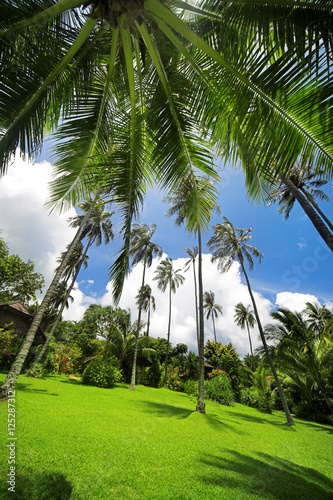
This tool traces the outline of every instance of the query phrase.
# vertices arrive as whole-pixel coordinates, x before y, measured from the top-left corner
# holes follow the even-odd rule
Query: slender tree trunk
[[[150,321],[150,298],[149,300],[148,307],[148,311],[147,326],[147,336],[149,337]]]
[[[312,223],[329,248],[333,253],[333,235],[328,229],[316,211],[312,206],[305,196],[300,192],[289,178],[284,178],[283,181],[287,188],[301,205],[303,209],[310,219]]]
[[[198,309],[197,284],[195,266],[195,261],[193,261],[193,267],[194,281],[195,301],[195,305],[196,323],[197,341],[198,349],[198,353],[199,351],[200,340],[199,337],[199,326]]]
[[[202,250],[201,233],[198,229],[198,284],[199,306],[199,377],[198,398],[197,402],[196,411],[205,414],[204,387],[204,324],[203,301],[203,293],[202,270]]]
[[[61,318],[68,299],[73,288],[83,263],[84,259],[86,256],[89,248],[91,244],[91,240],[90,238],[83,254],[82,253],[81,262],[77,269],[64,298],[61,304],[61,306],[53,323],[49,334],[41,350],[33,362],[29,370],[27,371],[26,376],[33,376],[36,366],[41,363],[47,350],[51,340],[53,337],[58,324]]]
[[[252,358],[252,367],[254,373],[255,371],[254,359],[253,354],[252,343],[251,338],[249,325],[247,320],[244,321],[246,321],[246,325],[247,327],[249,340],[250,346],[250,350]]]
[[[169,314],[168,323],[167,342],[167,347],[165,365],[165,372],[164,383],[164,387],[167,387],[167,371],[168,365],[169,345],[170,334],[171,322],[171,291],[172,293],[171,287],[171,283],[169,283],[169,289],[170,287],[169,294]]]
[[[271,357],[266,341],[264,333],[259,316],[255,301],[250,284],[249,279],[245,270],[242,258],[239,256],[240,263],[246,280],[253,307],[258,326],[261,339],[264,347],[265,353],[275,380],[283,408],[289,425],[293,425],[295,424],[291,415],[285,399],[281,385],[279,380],[273,363]]]
[[[36,333],[51,300],[55,292],[58,283],[66,267],[68,261],[77,243],[79,242],[84,226],[89,218],[92,211],[93,205],[92,208],[88,211],[83,219],[79,228],[62,262],[58,268],[35,316],[19,352],[7,376],[0,389],[0,398],[6,398],[9,390],[13,390],[16,384],[17,380],[35,337]],[[96,195],[95,201],[97,201],[97,197]]]
[[[315,209],[326,224],[333,233],[333,225],[331,222],[322,211],[316,202],[313,198],[313,197],[308,194],[303,188],[300,188],[304,196],[305,196]]]
[[[137,357],[138,351],[138,345],[140,330],[141,316],[143,301],[143,289],[145,280],[146,264],[147,248],[145,252],[144,265],[140,295],[140,298],[138,316],[138,324],[136,334],[134,353],[132,372],[131,377],[130,390],[135,390],[136,376]]]
[[[215,348],[217,359],[218,369],[220,369],[221,368],[219,356],[218,352],[217,343],[216,335],[215,320],[213,310],[212,312],[213,327],[214,335]]]

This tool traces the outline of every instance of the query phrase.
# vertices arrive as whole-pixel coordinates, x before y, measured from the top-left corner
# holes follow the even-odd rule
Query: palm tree
[[[165,364],[165,369],[164,386],[167,387],[167,370],[168,364],[169,342],[170,337],[171,317],[171,297],[172,293],[175,293],[177,288],[184,282],[185,278],[180,273],[181,269],[174,270],[173,263],[171,258],[167,258],[160,263],[157,268],[155,272],[156,275],[153,279],[157,281],[158,288],[164,293],[169,286],[169,316],[168,321],[167,344],[167,348]]]
[[[204,323],[203,300],[202,256],[202,231],[208,229],[212,213],[217,206],[217,192],[213,183],[207,176],[202,178],[193,170],[189,175],[184,177],[177,187],[171,191],[164,201],[170,202],[170,207],[165,214],[169,216],[176,215],[175,223],[179,226],[186,221],[185,227],[189,234],[196,234],[198,241],[198,327],[199,378],[198,398],[196,410],[201,413],[205,413],[204,390]]]
[[[78,253],[73,252],[64,272],[64,278],[67,282],[72,274],[72,280],[61,302],[60,308],[51,329],[47,339],[33,364],[26,375],[31,375],[37,365],[42,360],[62,316],[62,314],[82,266],[87,267],[87,253],[94,242],[99,247],[103,240],[106,245],[113,239],[113,234],[111,218],[114,212],[105,211],[105,204],[103,200],[96,204],[91,200],[78,206],[83,210],[83,214],[69,219],[71,227],[79,227],[84,219],[84,214],[90,211],[92,206],[92,212],[83,229],[81,239],[88,238],[88,241],[83,253],[80,252],[81,248],[76,246]],[[65,256],[62,253],[62,258]]]
[[[220,363],[217,344],[215,324],[215,318],[217,318],[219,314],[223,314],[222,306],[215,303],[215,294],[211,291],[204,293],[204,304],[203,306],[206,311],[207,315],[206,314],[207,321],[211,315],[213,323],[214,338],[216,354],[217,358],[218,367],[220,370]]]
[[[22,344],[19,352],[7,376],[0,389],[0,398],[7,398],[8,394],[15,386],[19,375],[20,375],[23,365],[34,339],[39,326],[48,307],[54,295],[58,284],[63,275],[69,260],[77,244],[81,239],[86,224],[94,210],[94,206],[97,204],[101,194],[101,189],[96,194],[96,195],[89,208],[82,218],[76,234],[68,248],[63,260],[57,269],[50,285],[35,315],[29,330]]]
[[[148,285],[144,285],[143,289],[140,288],[140,289],[136,297],[136,303],[139,308],[141,298],[142,296],[142,309],[148,313],[147,324],[147,331],[146,335],[149,336],[149,335],[151,308],[154,312],[156,308],[155,301],[155,299],[152,293],[151,287]]]
[[[254,311],[250,309],[250,305],[246,307],[243,303],[239,302],[235,307],[235,313],[234,318],[237,325],[243,329],[247,328],[249,340],[251,356],[252,360],[252,366],[253,372],[255,372],[255,368],[252,344],[250,332],[250,328],[254,327],[256,321],[253,312]]]
[[[202,130],[227,155],[242,158],[245,169],[256,182],[257,173],[266,169],[275,161],[277,173],[287,170],[303,149],[305,157],[314,152],[320,164],[331,169],[333,155],[331,142],[332,92],[329,82],[332,13],[331,2],[309,2],[270,0],[258,9],[255,2],[203,0],[191,3],[162,0],[103,1],[97,0],[54,0],[51,6],[47,0],[18,0],[4,4],[0,23],[0,52],[2,84],[0,91],[0,166],[5,172],[12,153],[20,146],[22,153],[34,154],[41,145],[46,131],[54,132],[58,174],[53,185],[52,204],[75,204],[101,185],[110,192],[122,215],[124,240],[123,249],[110,271],[116,298],[120,294],[123,281],[129,269],[128,256],[131,224],[141,205],[146,186],[157,180],[163,188],[172,189],[193,167],[212,174],[210,151],[202,141]]]
[[[146,224],[135,224],[132,229],[131,234],[131,241],[130,254],[132,257],[132,266],[136,266],[139,262],[143,262],[143,271],[141,289],[141,294],[139,302],[136,338],[132,371],[132,375],[130,387],[131,391],[135,389],[137,352],[137,347],[139,338],[141,321],[141,315],[143,303],[143,292],[145,284],[145,278],[146,268],[151,266],[154,257],[160,258],[163,253],[162,248],[158,245],[152,242],[151,239],[156,229],[156,224],[151,224],[149,228]]]
[[[266,356],[273,374],[275,382],[277,386],[282,405],[286,415],[287,421],[289,425],[295,425],[285,399],[281,385],[270,355],[254,297],[248,276],[245,269],[245,260],[247,261],[250,271],[253,267],[253,257],[258,258],[260,262],[264,258],[260,251],[253,246],[247,243],[251,238],[252,227],[246,230],[239,228],[235,229],[231,222],[225,216],[223,224],[218,224],[214,226],[214,234],[208,242],[209,247],[213,254],[212,259],[213,262],[217,261],[219,270],[226,273],[229,269],[236,258],[239,262],[246,281],[259,331],[264,348]]]
[[[192,263],[193,273],[194,282],[195,308],[196,322],[197,340],[198,350],[199,348],[199,343],[200,345],[199,336],[199,329],[198,306],[197,285],[196,272],[195,265],[196,259],[198,255],[198,247],[196,246],[192,246],[191,249],[187,248],[183,250],[188,254],[189,258],[189,259],[185,264],[184,269],[185,273],[189,268],[189,267]]]
[[[306,305],[307,306],[304,312],[307,315],[309,323],[309,327],[318,335],[319,339],[321,339],[324,333],[327,326],[332,325],[333,317],[333,313],[328,309],[327,309],[325,305],[321,306],[307,302]]]
[[[274,342],[273,353],[275,358],[279,361],[286,372],[290,375],[291,379],[296,378],[294,374],[295,371],[305,376],[310,376],[314,382],[317,389],[321,394],[331,414],[333,415],[333,402],[328,389],[331,370],[331,363],[333,346],[330,338],[325,336],[320,338],[312,328],[310,320],[305,319],[302,313],[294,312],[284,308],[280,308],[271,314],[272,317],[276,322],[266,326],[265,333],[267,339]]]
[[[266,198],[268,205],[277,201],[280,207],[278,211],[279,214],[283,213],[284,219],[288,219],[296,199],[310,219],[315,228],[331,250],[333,251],[333,225],[321,210],[315,200],[316,199],[323,201],[329,201],[328,195],[323,191],[320,188],[328,182],[324,177],[324,171],[312,171],[307,163],[305,163],[302,159],[294,165],[287,175],[281,177],[281,182],[277,187],[273,186]]]

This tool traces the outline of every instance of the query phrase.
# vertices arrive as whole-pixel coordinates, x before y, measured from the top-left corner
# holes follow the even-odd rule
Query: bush
[[[189,395],[197,397],[198,395],[198,381],[192,380],[186,380],[188,381],[184,382],[184,392]]]
[[[208,398],[221,404],[232,406],[235,400],[231,385],[230,379],[228,377],[223,371],[219,375],[212,378],[206,381],[205,386],[205,393]]]
[[[83,384],[87,385],[100,387],[105,388],[109,388],[113,387],[116,383],[121,381],[122,377],[120,370],[118,369],[110,363],[106,363],[103,358],[100,357],[96,359],[91,361],[85,370],[83,374]]]

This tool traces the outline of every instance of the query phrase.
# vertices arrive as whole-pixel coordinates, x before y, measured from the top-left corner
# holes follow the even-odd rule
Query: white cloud
[[[295,293],[287,292],[282,292],[277,294],[276,299],[276,305],[282,308],[286,308],[294,312],[300,312],[306,308],[306,301],[314,304],[320,305],[318,299],[314,295],[308,294]]]
[[[249,350],[248,336],[246,331],[237,327],[234,321],[234,309],[237,302],[242,302],[246,305],[250,304],[250,297],[246,285],[242,284],[239,272],[239,266],[236,262],[226,274],[219,274],[216,267],[210,260],[210,254],[203,255],[204,283],[204,291],[212,290],[215,294],[215,302],[223,306],[223,315],[218,318],[216,322],[217,339],[225,344],[232,342],[241,356],[245,355]],[[191,270],[183,274],[186,278],[183,285],[179,287],[176,293],[172,295],[172,320],[170,341],[175,345],[181,342],[187,344],[190,350],[197,350],[193,276]],[[146,281],[151,287],[156,303],[156,311],[151,314],[150,334],[154,337],[166,337],[168,322],[168,292],[162,293],[157,287],[156,281],[152,281],[158,262],[155,258],[152,265],[146,272]],[[130,309],[132,320],[137,318],[136,296],[141,283],[143,266],[139,263],[132,271],[125,283],[123,294],[118,306]],[[261,294],[254,292],[257,305],[263,324],[269,323],[270,319],[269,314],[273,304]],[[106,293],[101,300],[102,305],[112,304],[112,286],[108,284]],[[211,320],[205,320],[205,340],[213,338],[213,330]],[[174,261],[174,269],[183,269],[187,258],[180,258]],[[254,348],[259,345],[257,328],[252,330],[252,337]]]
[[[48,185],[52,175],[52,166],[49,162],[35,163],[23,159],[17,154],[13,162],[9,167],[8,174],[0,179],[0,225],[1,235],[8,245],[11,253],[17,253],[24,260],[31,259],[35,264],[35,270],[43,274],[47,286],[51,280],[57,264],[56,260],[73,238],[76,230],[69,227],[67,222],[68,218],[76,215],[74,208],[58,216],[48,213],[44,205],[50,194]]]

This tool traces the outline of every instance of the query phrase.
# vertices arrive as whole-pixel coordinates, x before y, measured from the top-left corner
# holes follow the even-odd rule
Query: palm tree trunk
[[[140,330],[141,316],[143,301],[143,289],[145,280],[146,264],[147,250],[146,248],[144,260],[144,265],[140,295],[139,309],[138,314],[138,324],[136,334],[134,353],[133,363],[132,370],[130,388],[130,390],[135,390],[136,376],[136,368],[137,362],[138,346],[139,336]]]
[[[171,287],[171,283],[169,283],[169,289],[170,287],[169,294],[169,316],[168,323],[167,342],[167,347],[165,365],[165,372],[164,383],[164,387],[167,387],[167,371],[168,365],[169,345],[170,334],[171,322],[171,291],[172,293]]]
[[[307,199],[296,187],[290,179],[286,177],[283,181],[287,188],[301,205],[303,209],[310,219],[312,223],[329,248],[333,253],[333,235],[328,229],[318,214]]]
[[[60,320],[68,299],[73,288],[76,280],[80,271],[82,264],[91,244],[91,238],[90,238],[84,252],[83,253],[81,258],[81,262],[77,269],[68,289],[65,296],[60,308],[54,321],[50,332],[41,350],[33,362],[32,365],[27,372],[25,376],[33,376],[34,371],[37,365],[42,361],[47,350],[51,340],[53,337],[58,324]]]
[[[249,325],[247,319],[245,319],[248,332],[249,341],[250,345],[250,350],[252,358],[252,367],[254,373],[255,371],[255,367],[254,362],[253,351],[251,338]]]
[[[293,425],[295,424],[291,415],[284,396],[283,391],[274,366],[272,361],[263,330],[256,305],[255,301],[247,274],[244,266],[243,261],[241,256],[239,256],[240,263],[246,280],[253,307],[261,339],[264,347],[265,353],[275,380],[283,408],[289,425]]]
[[[194,282],[195,300],[195,304],[196,324],[197,340],[198,350],[199,353],[199,346],[200,342],[199,335],[199,326],[198,309],[198,305],[197,288],[197,284],[195,266],[195,261],[193,261],[193,266]]]
[[[198,398],[197,402],[196,411],[205,414],[204,387],[204,325],[203,302],[203,293],[202,270],[202,251],[201,232],[199,228],[198,233],[198,284],[199,306],[199,377]]]
[[[215,348],[217,359],[218,369],[220,369],[220,361],[218,351],[217,344],[216,333],[215,322],[214,313],[212,310],[212,316],[213,326],[214,336]]]
[[[84,226],[89,218],[94,205],[92,205],[91,209],[86,213],[76,234],[72,242],[49,287],[34,318],[30,328],[27,334],[19,352],[7,376],[0,389],[0,399],[7,398],[8,390],[13,390],[16,384],[17,380],[35,337],[36,333],[51,300],[55,292],[58,283],[66,267],[68,261],[77,243],[79,242]],[[98,195],[96,195],[95,202],[97,202]]]
[[[148,311],[147,326],[147,336],[149,337],[150,321],[150,298],[149,300],[148,307]]]
[[[303,188],[300,188],[304,196],[305,196],[315,209],[326,224],[333,233],[333,225],[331,222],[322,211],[316,202],[313,198],[313,197],[308,194]]]

